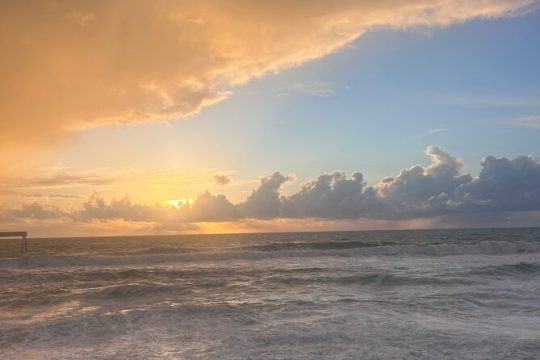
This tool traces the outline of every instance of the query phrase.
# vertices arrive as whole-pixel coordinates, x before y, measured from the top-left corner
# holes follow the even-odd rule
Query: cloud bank
[[[486,156],[481,161],[482,168],[477,178],[463,172],[463,163],[438,147],[430,145],[425,152],[431,160],[428,166],[415,165],[400,171],[396,176],[383,178],[373,186],[369,186],[364,182],[362,173],[357,172],[348,177],[340,171],[323,174],[301,185],[298,191],[288,196],[282,195],[282,188],[294,178],[277,172],[261,179],[259,185],[243,202],[233,203],[223,195],[214,195],[207,191],[198,195],[191,206],[173,207],[161,205],[149,205],[133,203],[128,198],[114,199],[108,202],[95,193],[78,209],[63,210],[36,203],[29,204],[17,209],[0,208],[0,222],[7,225],[38,220],[48,220],[87,223],[103,221],[146,222],[165,228],[179,229],[203,222],[229,222],[251,220],[314,219],[324,221],[347,220],[369,220],[393,222],[446,217],[451,216],[459,224],[471,224],[471,219],[497,221],[505,220],[514,213],[528,213],[528,221],[537,219],[540,208],[540,161],[530,156],[521,156],[511,159]]]
[[[275,72],[327,54],[350,42],[369,30],[381,27],[404,28],[419,26],[438,27],[478,18],[497,18],[526,12],[535,0],[441,0],[325,1],[321,0],[256,2],[250,1],[194,1],[65,1],[59,0],[17,1],[7,0],[0,3],[0,41],[3,55],[0,59],[0,145],[10,141],[35,143],[50,141],[66,130],[113,123],[128,123],[179,118],[198,112],[200,108],[224,99],[232,87],[270,72]]]

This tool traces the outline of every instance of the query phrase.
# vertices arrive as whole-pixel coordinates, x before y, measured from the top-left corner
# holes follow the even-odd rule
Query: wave
[[[85,298],[89,297],[101,299],[125,299],[131,297],[152,296],[161,293],[167,293],[172,290],[170,285],[149,283],[140,283],[138,284],[126,284],[103,287],[95,289],[90,289],[85,291]]]
[[[269,246],[231,249],[212,251],[181,253],[163,255],[90,256],[73,255],[69,256],[27,256],[18,258],[0,259],[0,265],[4,270],[10,267],[51,267],[84,266],[156,265],[170,263],[207,261],[211,262],[237,260],[262,260],[270,258],[297,257],[335,256],[344,257],[381,256],[425,256],[432,257],[462,255],[500,255],[524,253],[540,253],[540,246],[538,242],[524,241],[483,241],[476,243],[457,244],[453,243],[425,244],[409,244],[375,245],[371,244],[363,246],[356,242],[357,247],[336,248],[336,244],[323,244],[295,247],[291,244],[284,246],[274,244]]]
[[[338,250],[345,249],[366,248],[382,246],[394,245],[397,243],[387,242],[376,242],[378,243],[350,240],[341,241],[317,242],[285,242],[269,244],[242,247],[241,249],[257,251],[275,251],[298,250]]]
[[[265,283],[269,282],[275,282],[290,286],[320,284],[341,285],[352,286],[350,285],[371,286],[411,286],[434,285],[463,285],[473,283],[470,279],[446,276],[447,277],[433,276],[398,276],[388,273],[373,273],[369,274],[336,276],[306,277],[277,277],[263,280]]]
[[[76,337],[89,338],[85,341],[109,341],[110,337],[118,335],[119,331],[124,332],[135,330],[152,323],[156,327],[166,325],[178,331],[179,325],[184,324],[187,328],[193,319],[211,321],[217,318],[232,318],[235,322],[249,325],[257,314],[250,314],[250,309],[254,308],[252,304],[242,305],[244,304],[180,303],[167,301],[163,302],[134,308],[120,308],[107,312],[99,311],[99,308],[92,308],[85,311],[86,307],[73,306],[71,316],[64,316],[23,324],[15,322],[4,323],[5,328],[0,330],[0,350],[4,344],[14,344],[28,340],[26,338],[30,333],[34,341],[41,338],[45,343],[53,336],[63,337],[69,342],[71,336]]]
[[[522,262],[515,264],[508,264],[492,266],[488,266],[475,269],[469,272],[473,275],[488,276],[497,277],[520,276],[527,276],[540,274],[540,264],[537,263]]]

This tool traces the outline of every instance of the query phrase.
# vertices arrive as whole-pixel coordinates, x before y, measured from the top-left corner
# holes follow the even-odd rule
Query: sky
[[[411,1],[388,0],[377,2],[323,1],[269,2],[235,1],[138,1],[132,2],[54,1],[7,1],[0,3],[0,41],[4,55],[0,59],[0,230],[28,230],[33,236],[59,236],[373,229],[491,226],[534,226],[540,224],[540,64],[540,4],[534,0]]]

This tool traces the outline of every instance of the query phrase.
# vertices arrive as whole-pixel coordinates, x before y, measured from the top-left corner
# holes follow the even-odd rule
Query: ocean
[[[0,239],[0,359],[227,359],[540,359],[540,228],[492,229],[341,232],[77,238],[28,239],[28,256],[18,257],[19,241]]]

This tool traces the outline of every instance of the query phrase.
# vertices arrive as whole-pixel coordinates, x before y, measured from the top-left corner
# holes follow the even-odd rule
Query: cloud
[[[233,203],[223,194],[214,195],[207,191],[198,195],[192,204],[178,208],[159,204],[151,205],[133,202],[127,197],[107,201],[97,194],[93,194],[77,209],[63,209],[34,201],[15,208],[0,206],[0,223],[7,228],[20,224],[34,226],[41,222],[47,224],[53,221],[64,226],[75,223],[84,224],[111,222],[133,223],[137,229],[153,229],[157,231],[197,231],[197,224],[227,222],[244,231],[246,226],[253,224],[258,228],[275,228],[276,224],[297,228],[292,218],[319,229],[326,222],[333,228],[343,225],[350,229],[355,223],[373,227],[406,227],[410,224],[436,226],[507,225],[532,224],[540,212],[540,161],[530,156],[521,156],[511,159],[486,156],[481,161],[481,170],[477,178],[463,172],[463,162],[435,146],[429,146],[425,152],[430,159],[428,166],[416,165],[401,170],[396,176],[384,178],[372,186],[367,185],[362,174],[356,171],[349,179],[344,172],[336,171],[324,174],[302,184],[299,190],[287,196],[282,195],[282,187],[294,178],[277,172],[261,179],[259,184],[243,202]]]
[[[385,211],[376,217],[389,218],[395,217],[399,218],[429,217],[452,211],[457,200],[454,195],[458,188],[473,181],[472,175],[462,174],[462,162],[434,146],[426,148],[426,153],[431,159],[431,163],[426,167],[416,165],[402,171],[394,178],[386,178],[375,185],[379,201],[385,205]]]
[[[75,221],[84,222],[95,220],[104,220],[121,219],[127,221],[137,222],[141,221],[152,222],[156,221],[160,222],[162,221],[166,222],[170,217],[170,213],[174,210],[158,206],[154,206],[142,204],[133,204],[128,197],[117,199],[113,199],[108,203],[101,197],[94,193],[82,206],[81,210],[73,211],[68,215]]]
[[[394,179],[384,180],[375,186],[380,194],[379,200],[389,206],[384,213],[376,215],[383,218],[399,217],[403,218],[424,217],[459,214],[502,213],[540,210],[540,162],[531,156],[520,156],[512,160],[487,156],[481,160],[482,168],[478,177],[462,173],[462,163],[440,149],[436,147],[429,147],[426,152],[431,157],[432,161],[428,167],[415,166],[404,170]]]
[[[24,194],[24,196],[34,198],[44,197],[51,198],[70,199],[79,199],[83,197],[84,196],[79,195],[63,194]]]
[[[0,144],[57,142],[58,136],[69,130],[114,123],[128,123],[174,119],[187,116],[227,97],[231,88],[254,78],[324,56],[349,43],[371,29],[381,27],[404,28],[419,26],[440,27],[478,18],[492,18],[515,15],[528,11],[534,0],[419,0],[403,1],[389,0],[373,2],[327,1],[262,2],[242,1],[152,1],[120,2],[43,0],[39,1],[4,1],[0,3],[0,39],[3,55],[0,59]]]
[[[8,223],[23,219],[24,220],[44,220],[57,219],[65,217],[65,213],[57,208],[44,206],[35,202],[23,205],[19,208],[15,209],[7,209],[0,207],[0,223]]]
[[[113,183],[114,179],[105,177],[105,176],[97,174],[85,174],[77,175],[65,173],[60,173],[54,175],[50,177],[45,177],[28,179],[28,182],[24,185],[35,187],[59,187],[87,185],[97,186],[104,185],[108,185]]]
[[[231,181],[230,177],[223,175],[216,174],[214,177],[215,183],[221,186],[223,186],[228,185]]]
[[[536,109],[540,108],[540,101],[538,100],[538,96],[530,96],[526,95],[520,96],[499,96],[477,95],[443,95],[435,97],[435,101],[446,104],[477,107],[484,108],[511,108],[532,109]]]
[[[320,175],[314,180],[304,183],[299,191],[289,197],[283,199],[282,206],[282,213],[284,217],[293,217],[300,218],[304,217],[341,219],[342,218],[356,218],[361,217],[370,211],[374,211],[380,204],[376,203],[373,198],[375,194],[372,188],[365,189],[365,185],[362,173],[354,173],[351,179],[347,179],[345,173],[341,172],[332,172],[332,173]]]
[[[529,116],[521,117],[515,120],[515,122],[519,125],[531,128],[540,129],[540,115],[531,115],[533,116]]]
[[[240,209],[234,205],[223,195],[214,195],[208,192],[204,192],[196,198],[191,208],[184,209],[183,219],[194,222],[199,221],[225,221],[239,219],[242,215]]]
[[[0,176],[0,201],[11,197],[12,201],[24,201],[20,197],[44,197],[58,201],[86,197],[94,192],[98,192],[109,197],[117,195],[117,189],[121,188],[124,194],[130,194],[138,201],[148,202],[157,199],[172,199],[176,196],[183,197],[200,192],[212,187],[215,183],[215,175],[232,173],[231,171],[209,168],[181,169],[172,168],[159,170],[98,168],[82,170],[66,168],[42,168],[36,167],[29,171]],[[240,181],[236,185],[242,187],[249,186]],[[182,189],[183,194],[178,194],[178,189]]]
[[[482,168],[479,177],[466,184],[458,190],[458,194],[462,199],[464,209],[471,208],[475,210],[510,211],[517,211],[540,210],[540,162],[531,156],[520,156],[511,160],[504,158],[497,159],[491,156],[487,156],[481,161]]]
[[[311,82],[309,83],[299,83],[292,85],[290,89],[295,92],[303,93],[309,95],[323,97],[331,96],[335,94],[335,89],[333,83],[325,82]]]
[[[435,129],[431,129],[425,132],[420,134],[419,137],[421,137],[421,138],[430,136],[442,133],[447,131],[447,129],[445,128],[433,128]]]
[[[268,177],[261,179],[259,187],[250,194],[243,206],[244,212],[246,217],[266,219],[264,218],[274,218],[279,217],[281,208],[282,201],[280,198],[280,191],[284,183],[285,183],[294,179],[290,176],[285,176],[278,172],[276,172]]]
[[[52,189],[83,186],[101,186],[113,184],[115,181],[114,177],[103,173],[107,172],[102,169],[101,171],[91,172],[80,172],[56,171],[52,174],[41,176],[24,175],[16,176],[12,174],[0,177],[0,194],[12,192],[16,189],[32,190],[35,189]]]

